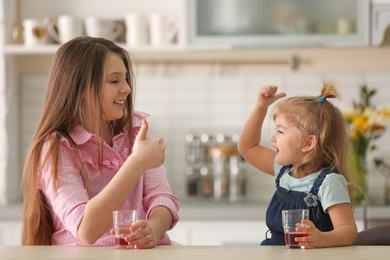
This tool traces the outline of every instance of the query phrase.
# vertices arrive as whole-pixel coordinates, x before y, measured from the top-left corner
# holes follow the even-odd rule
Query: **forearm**
[[[78,239],[85,243],[91,244],[101,237],[104,233],[112,224],[112,211],[120,209],[134,188],[138,180],[144,169],[140,165],[134,158],[129,157],[129,158],[104,189],[94,197],[89,200],[86,206],[83,218],[78,229]]]
[[[322,233],[323,237],[322,241],[323,241],[321,248],[322,247],[328,247],[345,246],[352,245],[355,240],[356,240],[357,236],[357,230],[356,226],[352,225],[345,225],[331,231]]]
[[[150,213],[148,220],[148,222],[152,228],[154,234],[156,239],[156,243],[163,234],[168,230],[172,223],[173,219],[173,217],[169,209],[163,206],[160,206],[153,208]]]
[[[336,204],[327,208],[328,213],[332,221],[333,226],[334,230],[327,232],[322,232],[320,240],[319,247],[325,247],[344,246],[353,244],[357,236],[357,229],[351,206],[349,203],[339,203],[341,204]]]
[[[244,156],[245,152],[251,148],[258,145],[261,139],[261,131],[262,127],[267,111],[267,107],[261,107],[256,104],[249,116],[242,129],[240,135],[238,143],[238,148],[241,154]]]

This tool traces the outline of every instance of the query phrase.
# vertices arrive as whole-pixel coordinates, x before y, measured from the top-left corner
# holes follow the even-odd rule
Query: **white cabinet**
[[[7,221],[0,221],[0,245],[13,246],[17,245],[21,245],[22,221],[13,221],[9,220]]]
[[[390,27],[390,0],[373,0],[372,2],[372,6],[371,10],[372,14],[371,33],[371,44],[375,46],[382,44],[385,34],[386,30]]]
[[[185,245],[259,245],[264,240],[266,231],[268,230],[264,221],[258,220],[236,219],[238,220],[180,220],[174,229],[168,232],[171,239],[176,242]]]
[[[245,201],[238,203],[229,203],[206,201],[200,201],[196,202],[192,201],[190,202],[182,201],[179,213],[180,219],[174,228],[168,232],[172,240],[184,245],[214,245],[245,244],[258,245],[265,237],[265,233],[268,229],[265,223],[264,217],[268,203],[253,201]]]
[[[279,1],[267,0],[189,0],[188,15],[189,44],[214,44],[227,45],[235,47],[288,47],[295,46],[302,47],[325,46],[369,46],[370,0],[329,0],[317,1],[283,0]]]
[[[168,232],[171,239],[179,244],[188,245],[258,245],[265,239],[265,235],[268,229],[265,222],[266,211],[268,203],[254,202],[232,204],[214,203],[200,203],[182,203],[181,208],[179,213],[181,218],[175,227]],[[359,207],[354,210],[354,215],[359,232],[365,229],[364,217],[367,217],[364,208]],[[389,212],[389,209],[379,208],[371,214],[368,215],[372,218],[378,217],[378,213],[384,214]]]
[[[176,242],[183,245],[259,245],[264,240],[268,229],[264,220],[242,219],[238,219],[236,220],[180,220],[176,226],[170,231],[168,233],[172,241]],[[359,232],[365,229],[364,224],[364,220],[361,218],[356,218],[356,223]]]

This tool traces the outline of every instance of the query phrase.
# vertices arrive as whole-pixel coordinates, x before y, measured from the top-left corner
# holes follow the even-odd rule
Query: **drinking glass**
[[[130,228],[138,219],[138,211],[136,210],[121,210],[117,211],[113,211],[113,222],[115,234],[115,242],[116,248],[123,249],[133,249],[134,247],[133,245],[129,245],[125,240],[125,236],[131,233]]]
[[[302,220],[309,220],[309,210],[307,209],[293,209],[289,210],[282,210],[282,220],[284,231],[285,240],[287,248],[305,248],[304,246],[300,246],[298,242],[294,241],[296,237],[305,237],[309,235],[305,232],[297,232],[296,229],[296,225],[297,223],[301,223]]]

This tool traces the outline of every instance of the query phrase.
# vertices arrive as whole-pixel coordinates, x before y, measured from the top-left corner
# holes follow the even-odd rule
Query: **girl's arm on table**
[[[307,232],[309,236],[305,238],[297,238],[301,245],[316,248],[328,247],[345,246],[352,245],[356,239],[357,235],[357,229],[356,224],[351,207],[350,203],[340,203],[332,206],[328,208],[328,212],[330,216],[334,229],[331,231],[326,232],[322,232],[315,228],[314,224],[310,221],[303,221],[303,224],[311,227],[308,228],[297,227],[297,231],[303,232]]]

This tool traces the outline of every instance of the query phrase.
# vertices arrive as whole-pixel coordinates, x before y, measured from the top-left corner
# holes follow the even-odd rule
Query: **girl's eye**
[[[275,130],[278,134],[282,134],[284,133],[280,130],[276,129]]]

